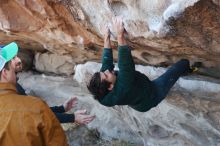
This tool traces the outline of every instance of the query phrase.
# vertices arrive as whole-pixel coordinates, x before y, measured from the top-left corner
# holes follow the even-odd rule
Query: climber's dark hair
[[[95,72],[97,73],[94,73],[90,80],[89,85],[88,83],[87,87],[91,94],[93,94],[94,98],[97,100],[101,99],[103,97],[109,93],[109,90],[108,89],[111,83],[105,80],[101,81],[101,77],[100,72]]]

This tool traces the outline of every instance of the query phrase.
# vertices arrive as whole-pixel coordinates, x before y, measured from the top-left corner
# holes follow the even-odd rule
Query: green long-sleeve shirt
[[[115,83],[112,91],[110,92],[105,96],[99,99],[100,103],[106,106],[123,105],[128,105],[138,111],[143,112],[147,111],[151,108],[153,107],[152,94],[152,84],[148,77],[141,73],[137,71],[135,71],[135,67],[129,46],[119,46],[118,51],[118,64],[119,70],[117,74],[116,82]],[[101,70],[102,72],[108,69],[110,70],[110,71],[114,69],[113,60],[112,49],[108,48],[105,48],[103,52],[102,59],[102,66]]]

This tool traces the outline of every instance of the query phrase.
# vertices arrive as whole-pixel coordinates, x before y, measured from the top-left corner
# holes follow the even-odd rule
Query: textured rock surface
[[[74,70],[73,71],[74,67],[75,64],[73,60],[70,56],[65,55],[61,55],[48,53],[37,53],[35,56],[35,66],[37,70],[44,72],[50,72],[58,74],[62,74],[69,75],[73,74]]]
[[[57,54],[67,54],[73,57],[75,62],[84,62],[88,60],[96,60],[100,58],[102,45],[102,36],[99,28],[106,22],[109,22],[114,16],[119,15],[124,17],[125,26],[129,33],[131,46],[136,49],[132,52],[136,58],[136,62],[140,63],[156,65],[164,65],[171,64],[180,58],[188,58],[194,61],[202,61],[206,67],[219,72],[220,68],[220,26],[220,4],[219,0],[147,0],[104,0],[102,1],[76,0],[0,0],[0,43],[6,43],[10,41],[17,41],[22,48],[42,51],[45,49]]]
[[[182,78],[179,80],[167,98],[155,108],[152,109],[148,112],[143,113],[137,112],[126,106],[116,106],[112,108],[104,107],[94,100],[86,91],[84,87],[81,88],[77,82],[68,78],[47,76],[43,75],[35,75],[26,73],[24,74],[20,74],[20,78],[19,82],[31,93],[41,97],[47,101],[51,105],[56,105],[64,102],[68,98],[72,96],[77,96],[79,99],[77,109],[81,108],[85,108],[92,113],[95,113],[97,117],[94,122],[88,125],[88,129],[95,129],[100,133],[100,137],[106,139],[116,138],[134,143],[134,145],[153,145],[158,146],[177,145],[181,146],[190,145],[200,146],[215,145],[220,145],[219,113],[220,95],[220,81],[198,76],[190,76]],[[99,69],[99,64],[90,62],[84,65],[78,65],[76,68],[75,78],[79,81],[86,81],[91,73]],[[138,65],[136,69],[146,74],[152,79],[156,78],[167,69],[161,68],[145,67]],[[66,135],[70,136],[74,131],[69,133]],[[99,145],[94,143],[90,145]],[[89,64],[91,68],[87,68]],[[71,142],[72,139],[69,137]]]

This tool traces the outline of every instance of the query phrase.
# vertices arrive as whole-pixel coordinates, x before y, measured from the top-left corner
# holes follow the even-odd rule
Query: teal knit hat
[[[1,71],[5,64],[6,63],[12,59],[17,55],[18,51],[18,47],[16,43],[14,42],[11,43],[3,47],[0,47],[0,71]]]

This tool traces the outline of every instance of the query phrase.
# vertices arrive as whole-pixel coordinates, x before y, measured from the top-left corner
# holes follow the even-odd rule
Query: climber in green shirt
[[[110,30],[106,27],[104,38],[104,48],[102,58],[102,66],[100,72],[96,72],[92,77],[87,87],[89,91],[93,94],[95,99],[99,101],[102,104],[110,107],[116,105],[128,105],[134,109],[141,112],[145,112],[158,105],[167,95],[172,86],[173,86],[180,76],[185,75],[191,72],[189,61],[185,59],[182,59],[169,68],[165,73],[155,80],[151,81],[149,79],[147,76],[135,70],[135,65],[131,54],[131,50],[127,44],[125,37],[125,31],[122,20],[123,19],[117,18],[113,20],[113,26],[117,32],[118,50],[118,63],[119,71],[114,71],[113,58],[112,49],[110,43]]]

